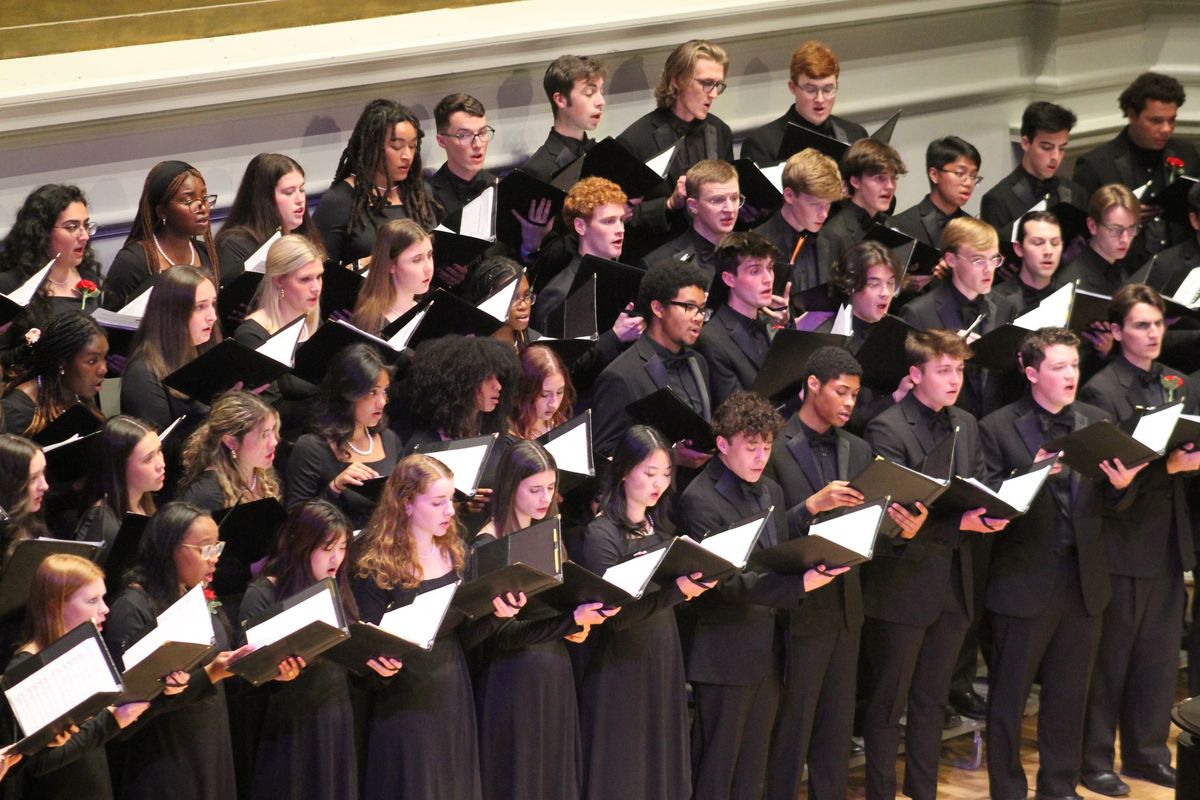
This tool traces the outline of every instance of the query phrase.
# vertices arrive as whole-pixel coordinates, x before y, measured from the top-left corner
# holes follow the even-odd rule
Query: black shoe
[[[1045,794],[1039,792],[1035,794],[1035,800],[1084,800],[1081,796],[1075,793],[1063,796],[1057,796]]]
[[[976,720],[983,720],[986,716],[986,701],[978,694],[972,690],[962,692],[951,692],[949,699],[951,707],[960,715]]]
[[[1133,767],[1123,767],[1121,773],[1126,776],[1150,782],[1168,788],[1174,788],[1176,784],[1176,770],[1168,764],[1153,764]]]
[[[1111,797],[1122,797],[1130,794],[1130,787],[1124,782],[1112,771],[1100,771],[1096,772],[1082,772],[1081,779],[1085,787],[1096,793]]]
[[[948,730],[959,727],[964,723],[961,717],[953,712],[953,710],[948,707],[946,708],[944,720],[944,730]]]

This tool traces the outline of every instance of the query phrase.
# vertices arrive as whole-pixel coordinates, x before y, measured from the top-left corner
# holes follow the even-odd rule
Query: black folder
[[[824,514],[814,520],[807,533],[770,548],[756,550],[751,557],[751,565],[785,575],[801,575],[811,568],[821,566],[832,569],[859,564],[872,559],[875,541],[886,517],[886,509],[892,498],[885,496],[870,502]],[[821,534],[822,526],[838,520],[864,525],[863,538],[868,544],[866,548],[854,549]]]
[[[982,507],[986,508],[985,517],[993,519],[1015,519],[1028,511],[1029,505],[1022,507],[1012,505],[990,491],[985,490],[961,477],[956,475],[939,500],[939,505],[964,512]],[[1016,471],[1006,479],[1021,478],[1044,469],[1046,473],[1038,484],[1038,488],[1030,498],[1030,505],[1049,476],[1049,470],[1057,460],[1057,456],[1033,464],[1022,470]]]
[[[323,274],[323,281],[320,304],[322,318],[326,318],[337,311],[349,311],[354,308],[360,290],[365,281],[364,273],[344,267],[328,265]],[[386,268],[386,264],[379,267]]]
[[[594,459],[591,409],[587,409],[573,418],[559,425],[536,439],[555,459],[560,475],[560,483],[563,472],[594,477],[596,473]]]
[[[433,593],[450,593],[438,595],[447,599],[446,603],[431,610],[433,616],[429,618],[435,624],[427,626],[434,634],[419,641],[415,641],[394,635],[378,625],[362,622],[352,623],[349,627],[350,638],[325,652],[324,657],[342,665],[359,674],[371,672],[366,661],[380,657],[403,659],[407,654],[418,651],[428,651],[433,647],[436,636],[442,632],[450,619],[460,615],[449,613],[452,605],[452,598],[461,582],[457,582],[430,590],[414,597],[406,604],[390,607],[380,622],[386,624],[388,615],[403,609],[414,610],[415,606]],[[452,591],[448,586],[455,587]]]
[[[432,235],[433,241],[433,255],[435,264],[442,266],[458,265],[465,266],[471,265],[496,243],[495,242],[460,233],[450,230],[435,229]]]
[[[38,288],[44,283],[49,274],[49,264],[42,267],[29,278],[8,294],[0,293],[0,325],[6,324],[16,319],[25,309]],[[24,302],[20,302],[22,290],[31,292],[30,298]],[[28,288],[30,284],[34,284],[32,290]],[[40,272],[42,277],[37,277]],[[12,295],[18,295],[15,299]]]
[[[571,293],[576,292],[595,276],[595,326],[592,331],[601,331],[610,329],[620,314],[630,302],[636,301],[639,285],[646,270],[618,262],[589,255],[583,257],[572,283]]]
[[[914,511],[914,503],[919,502],[928,508],[943,494],[949,483],[949,479],[941,480],[877,456],[871,463],[849,482],[851,486],[862,494],[866,503],[890,496],[891,500]],[[885,536],[895,536],[899,531],[899,527],[889,519],[882,522],[881,529]]]
[[[89,621],[81,624],[43,650],[8,670],[0,680],[6,695],[10,697],[17,686],[27,680],[38,680],[36,673],[53,664],[55,660],[80,647],[92,649],[97,661],[108,671],[105,677],[118,689],[110,691],[99,691],[85,698],[50,722],[33,731],[23,729],[24,737],[9,751],[28,756],[42,749],[61,733],[85,722],[111,704],[121,693],[121,677],[106,649],[95,624]],[[10,700],[16,720],[20,721],[19,709]]]
[[[473,551],[468,579],[455,594],[453,606],[472,620],[494,613],[493,598],[522,592],[531,597],[562,582],[562,559],[560,519],[556,517],[533,524],[529,527],[478,546]]]
[[[243,631],[259,625],[317,596],[326,596],[333,609],[337,626],[321,620],[313,620],[269,644],[264,644],[231,664],[229,670],[258,686],[271,680],[278,675],[280,663],[290,657],[302,658],[308,663],[325,651],[349,638],[340,594],[332,578],[325,578],[306,589],[272,606],[253,618],[243,621]]]
[[[941,259],[940,251],[903,232],[876,222],[864,235],[863,241],[876,241],[893,251],[902,267],[904,275],[932,275],[935,267]]]
[[[413,452],[427,455],[440,461],[454,473],[456,465],[462,473],[455,476],[455,492],[463,497],[471,497],[479,487],[482,476],[497,440],[499,434],[487,434],[479,436],[448,441],[418,444],[413,448]],[[465,470],[459,464],[465,454],[461,451],[473,451]]]
[[[585,280],[567,296],[565,300],[548,314],[544,333],[567,340],[580,340],[584,337],[594,340],[599,332],[597,278],[594,273],[587,275]]]
[[[720,531],[706,533],[699,541],[687,536],[678,536],[670,542],[667,554],[655,572],[654,580],[662,586],[682,576],[698,572],[702,574],[701,581],[721,580],[738,573],[744,568],[755,548],[757,542],[773,509],[770,507],[764,511],[738,520]],[[754,526],[743,555],[745,560],[732,561],[704,547],[702,542],[740,528],[748,529]]]
[[[863,383],[880,392],[889,394],[895,390],[902,379],[909,374],[905,346],[908,333],[916,329],[899,318],[888,314],[873,326],[855,355],[863,369]]]
[[[367,344],[376,349],[386,364],[393,364],[400,356],[400,351],[388,345],[385,337],[375,337],[340,319],[331,319],[322,324],[310,338],[300,343],[296,351],[292,373],[299,378],[315,384],[320,383],[337,353],[353,344]]]
[[[551,184],[567,193],[575,183],[586,177],[601,177],[616,183],[629,198],[641,198],[664,183],[664,178],[636,157],[614,138],[608,137],[597,143],[584,154],[555,174]]]
[[[31,438],[43,447],[47,463],[47,473],[54,482],[69,483],[83,477],[88,473],[98,456],[99,433],[102,423],[83,403],[76,403]]]
[[[635,422],[655,427],[672,443],[688,440],[692,443],[692,448],[700,452],[712,452],[716,446],[714,435],[708,422],[667,386],[649,395],[634,401],[627,406],[627,411]]]
[[[837,139],[826,136],[794,122],[788,121],[777,156],[778,160],[785,161],[796,153],[808,148],[813,148],[840,163],[841,159],[849,148],[850,144]]]
[[[1188,195],[1190,191],[1200,180],[1195,177],[1184,175],[1180,175],[1154,194],[1143,198],[1142,205],[1157,206],[1163,209],[1163,216],[1170,221],[1190,228],[1189,219],[1190,207],[1188,201]]]
[[[1129,418],[1118,424],[1105,420],[1091,424],[1070,434],[1042,444],[1045,452],[1060,452],[1059,459],[1085,477],[1106,481],[1106,477],[1099,467],[1101,461],[1119,458],[1127,469],[1156,459],[1166,453],[1166,448],[1159,450],[1153,449],[1134,438],[1133,432],[1141,419],[1151,413],[1172,413],[1171,409],[1182,404],[1182,400],[1153,409],[1139,409]]]
[[[220,540],[225,543],[225,549],[216,567],[212,587],[221,597],[243,593],[252,576],[250,566],[268,555],[275,544],[277,532],[286,518],[286,512],[279,500],[272,498],[264,498],[213,512],[213,518],[217,521]]]
[[[274,381],[289,371],[288,366],[268,356],[261,354],[233,339],[225,339],[164,378],[163,384],[199,401],[208,403],[216,396],[230,389],[240,381],[245,389],[249,390]]]
[[[421,342],[451,334],[489,336],[503,326],[504,322],[466,302],[457,296],[439,288],[424,301],[391,323],[384,329],[382,338],[389,340],[397,333],[420,315],[420,320],[403,344],[403,348],[416,348]]]
[[[850,340],[849,336],[789,329],[781,329],[776,332],[764,361],[752,385],[750,390],[777,403],[796,395],[802,387],[805,368],[810,357],[820,348],[828,346],[846,348]]]
[[[570,611],[582,604],[599,602],[608,607],[620,606],[638,599],[642,593],[632,594],[570,560],[563,563],[562,583],[539,594],[536,600],[541,604],[563,611]]]
[[[895,111],[878,129],[872,133],[868,137],[884,144],[890,144],[891,139],[898,121],[902,114],[902,109]]]
[[[64,441],[75,435],[86,436],[100,430],[103,424],[102,419],[98,417],[81,402],[77,402],[49,423],[39,432],[30,437],[37,444],[43,447]]]
[[[1024,341],[1033,331],[1010,323],[999,326],[971,343],[971,354],[969,361],[973,364],[992,371],[1005,372],[1017,370],[1019,366],[1017,355],[1020,347]]]
[[[842,300],[837,294],[830,283],[822,284],[794,293],[796,305],[802,310],[812,312],[825,312],[836,313],[843,304]],[[783,262],[777,262],[775,266],[776,270],[775,279],[777,285],[773,290],[775,294],[782,294],[786,281],[790,279],[791,265]],[[785,276],[784,282],[780,283],[780,274]]]
[[[252,302],[265,276],[259,272],[243,272],[219,290],[217,298],[218,315],[224,331],[232,332],[246,315],[252,310]]]
[[[1072,330],[1081,331],[1090,331],[1093,322],[1107,322],[1108,310],[1112,297],[1082,290],[1077,287],[1075,293],[1068,325]]]
[[[512,215],[514,211],[522,217],[528,218],[532,202],[550,200],[550,219],[560,219],[566,193],[560,188],[538,179],[520,169],[515,169],[499,181],[497,188],[497,239],[516,249],[521,244],[521,230],[519,224]]]
[[[554,338],[547,335],[530,342],[531,345],[541,345],[552,349],[559,357],[572,375],[573,379],[578,380],[575,371],[578,367],[577,362],[596,346],[596,339],[590,338]]]
[[[743,158],[735,160],[733,164],[738,174],[738,181],[740,193],[746,198],[747,204],[761,212],[768,211],[773,211],[781,207],[783,203],[783,196],[781,191],[764,173],[761,168],[750,159]]]
[[[125,586],[123,578],[125,572],[137,563],[141,539],[150,518],[141,514],[126,513],[112,545],[104,559],[107,593],[110,598],[114,598]]]
[[[164,638],[136,664],[127,665],[122,677],[125,685],[125,690],[118,703],[151,700],[165,689],[161,678],[177,671],[189,672],[215,655],[215,636],[212,630],[212,622],[208,618],[210,611],[206,603],[203,612],[208,626],[204,633],[203,641]],[[181,603],[194,604],[200,601],[193,592],[202,591],[202,587],[194,587],[173,604],[172,608]],[[156,621],[155,627],[147,631],[133,645],[137,645],[148,636],[155,635],[160,622]],[[122,661],[127,661],[132,645],[125,649]]]
[[[0,618],[26,606],[34,573],[46,557],[53,554],[66,554],[75,555],[95,561],[102,547],[102,542],[65,540],[49,538],[25,539],[17,543],[0,577]]]

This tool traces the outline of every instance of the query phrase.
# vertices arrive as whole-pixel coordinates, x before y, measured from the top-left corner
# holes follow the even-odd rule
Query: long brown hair
[[[191,266],[179,265],[167,269],[158,279],[149,298],[145,314],[134,338],[131,359],[140,355],[145,361],[152,374],[160,380],[219,342],[222,338],[219,321],[215,322],[208,342],[197,346],[192,344],[188,326],[194,308],[197,288],[206,280],[217,286],[208,276]]]
[[[242,391],[231,391],[218,398],[204,422],[189,436],[182,454],[184,474],[179,486],[185,487],[197,480],[207,471],[212,471],[216,477],[224,502],[230,506],[246,501],[247,497],[258,493],[253,499],[272,497],[281,499],[282,495],[274,469],[254,469],[254,492],[242,478],[237,466],[235,451],[224,444],[223,439],[228,435],[240,441],[265,419],[272,418],[277,434],[280,422],[277,411],[253,393]]]
[[[553,471],[557,482],[557,467],[553,456],[541,445],[535,441],[528,440],[515,443],[504,452],[497,467],[497,483],[494,490],[492,506],[492,520],[497,539],[520,529],[516,514],[516,495],[521,482],[527,478],[548,471]],[[556,497],[551,503],[546,517],[551,518],[558,514],[558,506]]]
[[[103,570],[92,562],[80,556],[67,554],[52,554],[45,558],[34,573],[29,592],[29,599],[25,620],[25,648],[32,644],[39,652],[67,633],[63,620],[63,608],[70,597],[88,583],[105,578]]]
[[[426,455],[412,454],[400,460],[393,469],[361,540],[361,548],[355,568],[357,578],[372,579],[381,589],[390,590],[395,587],[410,589],[418,586],[422,579],[415,542],[410,531],[410,520],[405,505],[429,489],[430,485],[437,480],[454,478],[452,472],[440,462]],[[436,546],[451,559],[454,570],[461,572],[466,558],[459,521],[454,517],[449,532],[436,539]]]
[[[371,268],[357,298],[351,319],[352,324],[371,335],[379,335],[387,323],[385,315],[395,301],[396,289],[390,266],[400,254],[411,246],[432,237],[429,233],[416,222],[410,219],[401,219],[387,222],[378,228],[371,260]]]
[[[550,347],[534,343],[519,355],[521,369],[515,393],[510,426],[514,434],[525,439],[535,438],[539,434],[535,428],[534,407],[546,378],[557,373],[564,379],[564,393],[562,402],[550,422],[551,429],[571,419],[576,394],[568,371],[558,354]]]

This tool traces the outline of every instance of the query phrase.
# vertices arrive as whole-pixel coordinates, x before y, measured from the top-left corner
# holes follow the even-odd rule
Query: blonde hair
[[[396,587],[411,589],[421,583],[422,577],[415,541],[410,532],[410,518],[405,505],[428,490],[432,483],[441,479],[453,479],[453,473],[440,462],[426,455],[411,454],[397,463],[387,481],[378,504],[361,539],[361,550],[355,567],[357,578],[373,580],[381,589],[390,590]],[[461,527],[455,516],[447,533],[436,539],[436,546],[450,558],[455,571],[461,571],[465,561]]]
[[[701,58],[707,58],[718,63],[727,72],[730,62],[729,56],[722,47],[710,41],[702,40],[690,40],[679,45],[669,54],[663,68],[655,93],[658,109],[668,109],[674,105],[679,93],[679,88],[673,84],[690,78],[694,73],[697,60]]]
[[[390,220],[377,229],[370,270],[356,300],[350,323],[371,335],[378,335],[386,325],[386,312],[391,308],[397,292],[391,270],[391,263],[403,252],[413,245],[431,238],[430,234],[417,223],[410,219]]]
[[[991,225],[976,218],[964,216],[952,219],[943,230],[939,243],[939,248],[943,253],[952,251],[957,254],[960,248],[968,248],[980,252],[999,247],[999,241],[997,232]]]
[[[813,148],[807,148],[789,157],[785,164],[782,175],[782,186],[797,194],[807,194],[826,201],[836,201],[845,198],[845,193],[842,178],[835,160]]]
[[[313,242],[298,233],[280,237],[268,250],[264,279],[260,283],[253,303],[254,309],[263,311],[273,329],[268,332],[272,334],[293,320],[283,318],[280,303],[282,290],[275,290],[273,278],[281,278],[303,269],[315,261],[322,264],[325,255]],[[319,305],[306,314],[305,324],[310,334],[315,332],[320,322],[320,309]]]
[[[251,392],[233,391],[221,396],[212,406],[209,416],[189,437],[184,447],[182,457],[184,472],[181,487],[189,486],[210,469],[215,475],[225,503],[231,507],[247,499],[282,498],[282,493],[274,469],[255,468],[252,482],[254,489],[243,480],[237,466],[235,450],[222,442],[225,436],[231,436],[240,441],[265,419],[271,418],[278,434],[280,420],[277,411]]]
[[[37,568],[31,581],[25,624],[26,646],[31,645],[40,651],[67,633],[63,620],[63,609],[68,599],[81,588],[90,582],[104,579],[104,571],[94,563],[80,556],[64,554],[53,554],[46,557]]]

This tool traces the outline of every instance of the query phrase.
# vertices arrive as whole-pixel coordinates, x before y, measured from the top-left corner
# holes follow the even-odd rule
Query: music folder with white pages
[[[1156,408],[1138,410],[1129,418],[1118,425],[1105,420],[1091,424],[1070,434],[1045,443],[1042,448],[1048,452],[1060,452],[1059,460],[1084,476],[1099,480],[1106,479],[1099,467],[1101,461],[1119,458],[1127,469],[1153,460],[1164,455],[1169,446],[1177,424],[1182,416],[1183,401],[1176,401]]]
[[[769,548],[755,551],[751,557],[751,564],[785,575],[799,575],[818,565],[831,569],[863,563],[873,558],[874,546],[891,497],[886,496],[856,506],[821,515],[810,524],[806,534]]]
[[[254,651],[229,664],[231,671],[258,686],[276,677],[281,662],[290,657],[298,657],[308,662],[349,637],[340,595],[332,578],[325,578],[306,589],[272,606],[253,618],[244,621],[246,643],[255,647]]]
[[[154,699],[163,689],[162,677],[176,671],[190,671],[201,663],[213,649],[215,642],[212,615],[203,591],[203,584],[197,584],[157,617],[155,627],[125,650],[123,657],[125,692],[120,699],[121,703]]]
[[[350,638],[326,652],[324,656],[362,675],[368,671],[367,661],[381,657],[400,659],[415,651],[431,650],[441,629],[461,580],[457,580],[418,594],[407,604],[389,609],[383,615],[379,623],[355,622],[349,626]]]
[[[720,531],[709,533],[698,541],[688,536],[677,536],[670,544],[667,555],[655,574],[655,581],[661,585],[674,580],[681,576],[701,572],[703,581],[719,580],[741,571],[745,567],[774,507],[770,506],[765,510],[737,521]]]
[[[9,751],[28,756],[40,750],[61,733],[84,722],[114,702],[123,692],[122,680],[93,622],[89,621],[78,626],[43,650],[9,669],[0,680],[5,696],[24,736]]]
[[[993,490],[975,478],[956,476],[940,499],[943,504],[953,509],[969,511],[982,507],[986,508],[984,517],[996,519],[1013,519],[1026,513],[1045,483],[1058,459],[1057,455],[1034,463],[1027,468],[1015,472],[1003,481],[997,489]]]
[[[564,562],[562,571],[563,581],[561,585],[538,595],[536,601],[567,612],[584,603],[602,602],[606,607],[617,607],[641,598],[667,554],[671,544],[667,542],[637,553],[609,567],[601,574],[596,574],[571,561]]]

